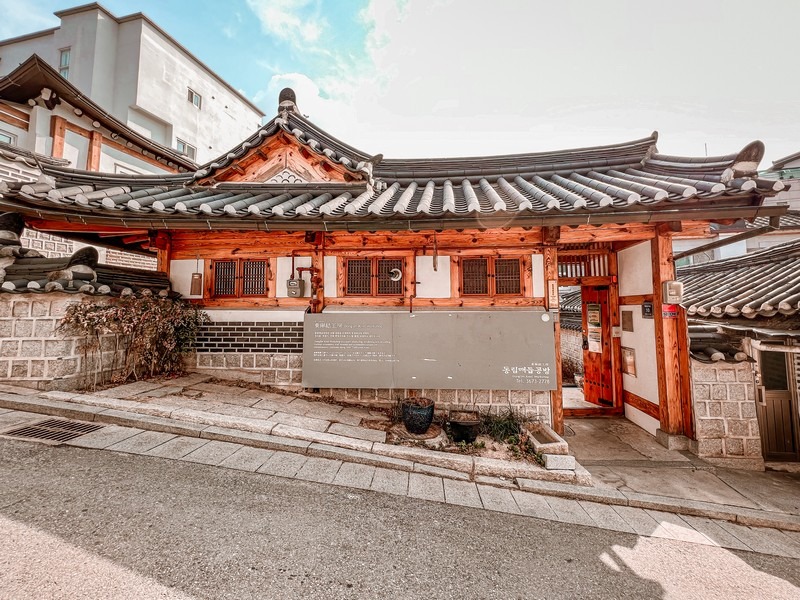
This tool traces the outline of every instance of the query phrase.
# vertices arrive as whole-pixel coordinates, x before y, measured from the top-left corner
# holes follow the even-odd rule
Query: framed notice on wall
[[[602,339],[601,304],[587,304],[587,334],[588,348],[589,352],[599,353],[602,352]]]
[[[623,373],[636,377],[635,352],[633,348],[623,347],[621,348],[622,354],[622,369]]]

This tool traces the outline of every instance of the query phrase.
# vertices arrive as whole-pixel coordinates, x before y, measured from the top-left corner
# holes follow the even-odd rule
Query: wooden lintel
[[[636,295],[620,296],[619,301],[620,305],[626,306],[635,305],[640,305],[645,302],[653,302],[653,294],[643,294],[641,295]]]
[[[98,225],[94,224],[73,223],[26,217],[26,225],[31,228],[42,232],[85,233],[129,235],[136,233],[146,232],[146,229],[131,229],[123,227]]]
[[[682,225],[681,221],[669,221],[657,224],[656,229],[658,234],[670,234],[682,232]]]
[[[127,245],[134,244],[138,244],[144,242],[150,241],[150,236],[146,233],[143,234],[127,236],[122,238],[122,242]]]

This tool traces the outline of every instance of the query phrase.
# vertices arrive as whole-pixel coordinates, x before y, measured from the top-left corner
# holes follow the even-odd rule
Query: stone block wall
[[[99,357],[84,357],[81,338],[61,335],[57,327],[68,306],[83,299],[82,295],[53,293],[48,295],[32,294],[0,294],[0,381],[40,389],[77,389],[87,384],[85,372],[91,378],[111,375],[117,357],[113,335],[103,339],[101,345],[102,350]],[[105,298],[91,298],[92,302],[105,302]]]
[[[562,377],[565,384],[569,384],[574,381],[574,375],[577,373],[583,373],[583,358],[582,335],[580,330],[561,328],[561,340],[560,344],[562,360]]]
[[[693,385],[693,405],[695,421],[696,440],[693,444],[693,450],[699,457],[723,464],[732,464],[749,461],[755,469],[763,466],[761,442],[756,410],[754,377],[751,362],[735,363],[720,362],[707,364],[692,360],[691,365]]]

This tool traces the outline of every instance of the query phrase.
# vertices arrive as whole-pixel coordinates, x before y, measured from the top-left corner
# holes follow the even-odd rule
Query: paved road
[[[118,453],[0,440],[0,597],[14,599],[37,598],[169,598],[661,598],[796,598],[800,592],[800,561],[528,518],[201,465]]]

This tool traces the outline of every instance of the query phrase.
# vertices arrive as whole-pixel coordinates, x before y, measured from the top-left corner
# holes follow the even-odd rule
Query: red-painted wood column
[[[684,433],[684,425],[681,392],[681,363],[679,349],[679,327],[680,319],[676,317],[664,317],[664,303],[662,283],[675,278],[675,271],[672,259],[672,238],[659,227],[651,243],[656,354],[659,400],[660,429],[670,435],[680,435]]]
[[[555,364],[557,389],[551,391],[551,421],[553,430],[561,436],[564,432],[564,422],[562,388],[562,372],[560,320],[556,319],[554,325]],[[546,289],[545,300],[545,307],[549,310],[558,310],[557,288],[558,282],[558,269],[557,246],[553,245],[544,246],[543,253]],[[556,303],[551,302],[551,287],[555,285],[556,297],[552,298]]]

